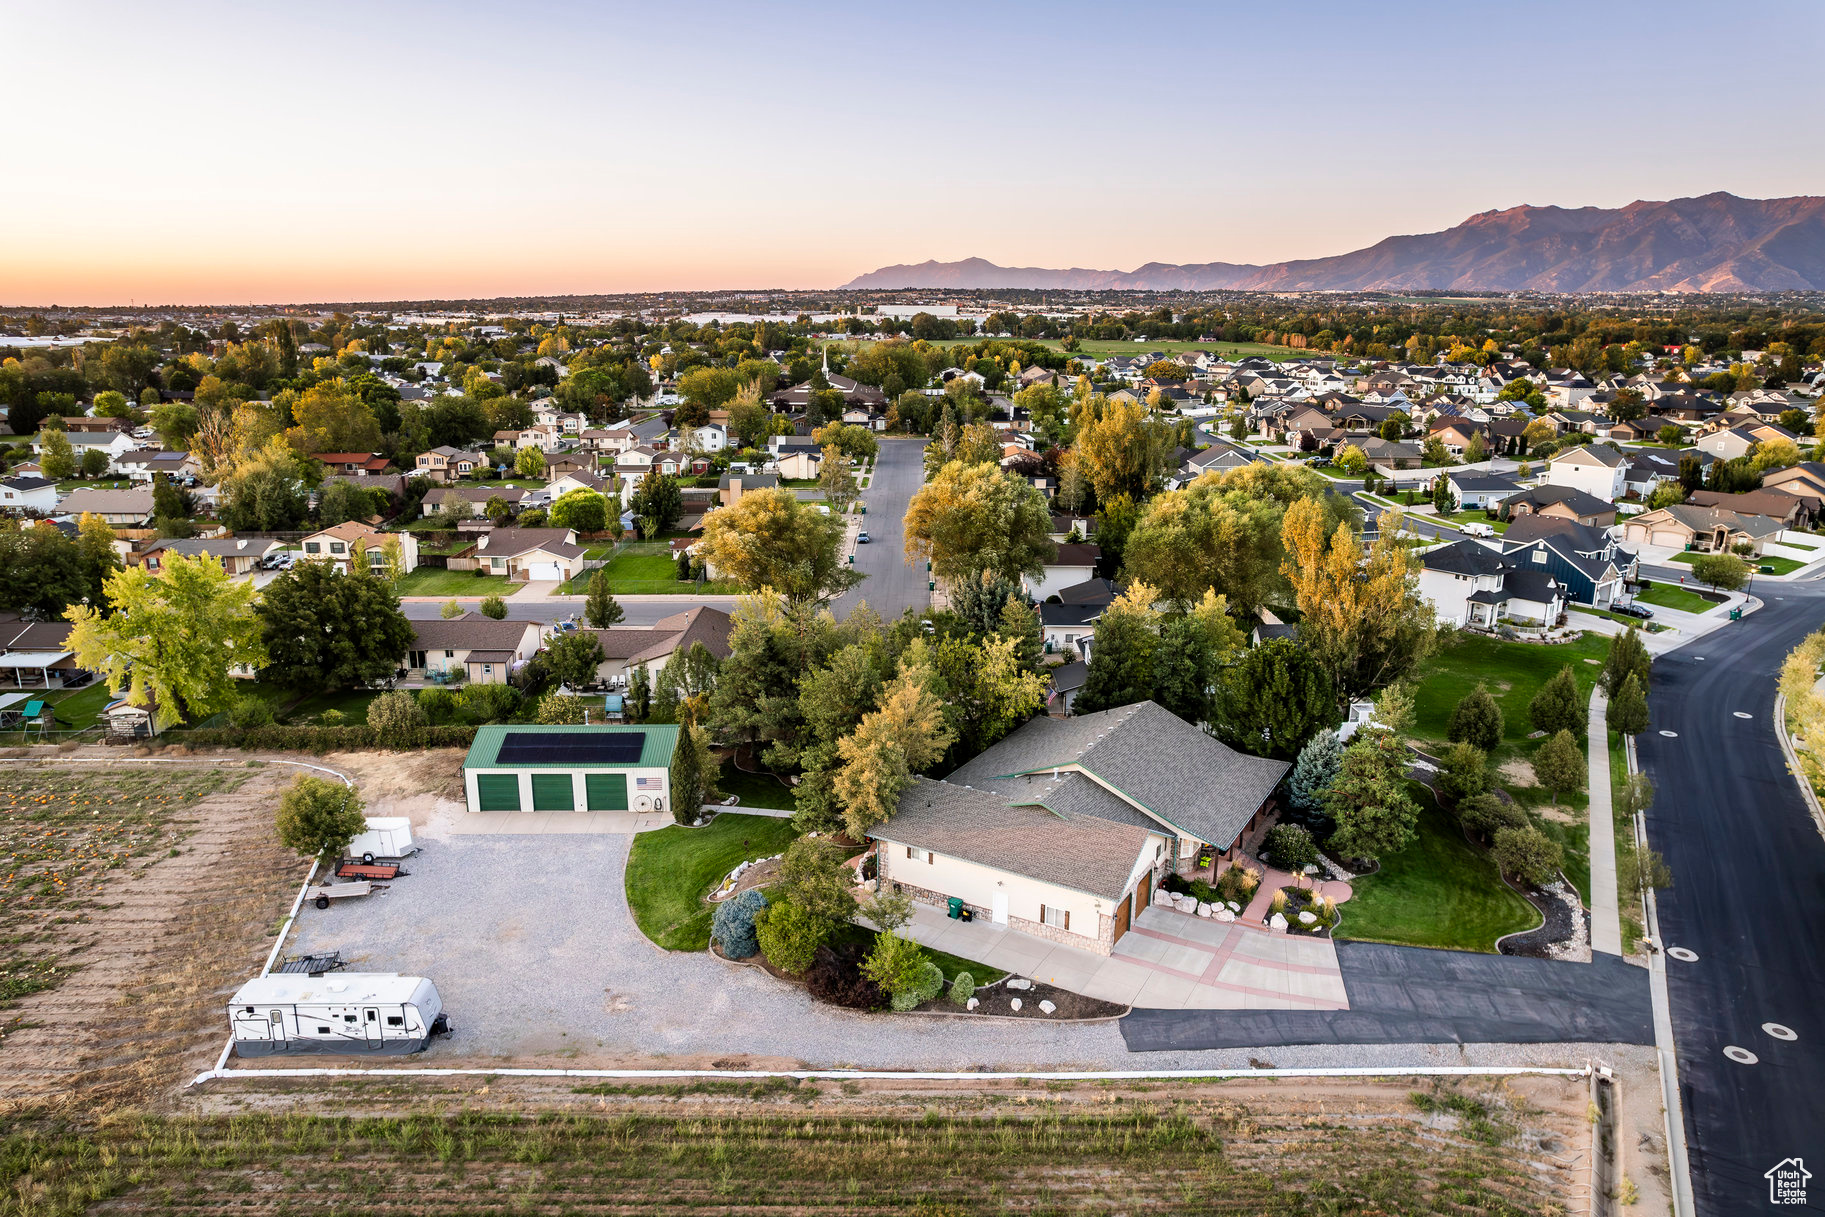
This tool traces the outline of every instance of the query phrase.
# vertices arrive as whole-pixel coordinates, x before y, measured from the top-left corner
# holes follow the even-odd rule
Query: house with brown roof
[[[567,581],[581,571],[585,548],[577,544],[574,530],[559,528],[495,528],[481,537],[476,544],[475,558],[481,569],[492,575],[503,576],[516,583],[535,581]]]
[[[1630,543],[1672,547],[1722,553],[1731,551],[1738,543],[1747,543],[1758,555],[1764,543],[1777,542],[1785,527],[1781,522],[1759,515],[1744,515],[1727,509],[1684,503],[1630,517],[1624,526],[1625,540]]]
[[[460,450],[446,445],[419,454],[416,460],[417,475],[442,483],[472,476],[479,470],[487,467],[486,458],[477,454]]]
[[[517,511],[528,493],[523,488],[507,485],[478,485],[474,486],[456,486],[427,493],[422,505],[422,515],[427,518],[435,515],[447,505],[455,507],[472,518],[485,518],[487,504],[496,497],[500,498],[511,511]]]
[[[301,546],[305,560],[328,561],[340,573],[349,574],[351,559],[358,549],[364,551],[370,568],[377,570],[385,566],[386,559],[385,547],[390,539],[398,539],[401,551],[403,573],[410,573],[418,565],[418,545],[416,537],[410,532],[384,533],[362,522],[351,519],[302,538]]]
[[[1054,557],[1045,566],[1040,577],[1022,576],[1028,595],[1035,601],[1044,601],[1065,588],[1079,584],[1093,577],[1101,554],[1100,547],[1093,543],[1084,542],[1058,545]]]
[[[637,667],[646,666],[650,678],[656,679],[670,660],[700,643],[719,660],[728,658],[732,650],[728,640],[732,627],[730,615],[718,609],[700,606],[662,619],[650,626],[616,625],[593,630],[601,643],[605,658],[598,670],[599,683],[614,686],[624,685]]]
[[[66,622],[25,622],[15,614],[6,614],[8,619],[0,622],[0,687],[55,689],[64,687],[66,681],[80,670],[68,642],[73,626]]]
[[[95,514],[113,526],[139,528],[149,526],[153,513],[153,491],[150,485],[125,489],[106,489],[80,486],[60,500],[56,509],[58,513],[78,517],[85,514]]]
[[[391,462],[384,455],[372,453],[338,453],[317,453],[314,459],[328,467],[331,473],[354,477],[383,473]]]
[[[232,578],[253,574],[268,554],[283,547],[280,542],[266,538],[246,538],[226,536],[214,538],[157,539],[129,558],[129,563],[143,565],[148,571],[161,571],[172,554],[190,557],[207,556],[216,559]]]
[[[472,611],[455,618],[412,621],[414,637],[406,656],[407,677],[443,681],[462,678],[470,683],[504,684],[516,666],[532,658],[540,646],[540,624],[534,621],[496,620]]]

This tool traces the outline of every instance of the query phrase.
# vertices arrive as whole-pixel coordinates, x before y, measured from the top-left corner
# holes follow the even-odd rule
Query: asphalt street
[[[1763,1173],[1787,1157],[1801,1157],[1817,1172],[1825,1158],[1825,987],[1819,974],[1825,941],[1817,906],[1825,887],[1825,843],[1786,764],[1772,720],[1779,665],[1802,637],[1825,623],[1825,584],[1761,582],[1755,590],[1766,606],[1738,622],[1658,658],[1653,667],[1650,729],[1638,738],[1639,759],[1658,790],[1647,820],[1650,844],[1665,856],[1675,881],[1657,900],[1663,946],[1695,952],[1695,962],[1668,956],[1670,998],[1695,1196],[1700,1214],[1762,1212],[1769,1198]],[[1748,1065],[1724,1055],[1729,1046],[1755,1055]],[[1825,1209],[1825,1188],[1815,1188],[1809,1209]]]
[[[1647,971],[1614,957],[1598,955],[1593,964],[1346,942],[1337,944],[1338,959],[1351,1008],[1339,1011],[1257,1011],[1136,1009],[1119,1023],[1129,1050],[1136,1052],[1318,1044],[1472,1043],[1653,1043],[1652,1014]]]
[[[839,619],[863,601],[887,620],[895,619],[907,608],[923,609],[931,602],[923,565],[916,569],[905,561],[903,520],[912,496],[923,482],[923,438],[882,438],[872,480],[862,497],[868,511],[862,522],[872,541],[856,547],[855,568],[868,577],[833,605]]]

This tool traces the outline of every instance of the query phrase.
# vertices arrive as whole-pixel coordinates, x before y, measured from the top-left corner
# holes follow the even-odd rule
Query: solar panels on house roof
[[[596,734],[515,732],[503,740],[496,758],[498,765],[535,764],[587,765],[592,764],[629,765],[639,761],[645,746],[645,733],[633,731]]]

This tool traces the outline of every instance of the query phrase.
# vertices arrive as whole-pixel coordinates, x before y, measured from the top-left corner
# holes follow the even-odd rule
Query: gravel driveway
[[[809,1066],[924,1069],[1245,1067],[1263,1051],[1129,1052],[1115,1023],[1068,1025],[853,1013],[814,1003],[798,988],[707,955],[661,953],[640,934],[625,903],[623,872],[631,837],[467,836],[427,840],[386,895],[303,909],[285,955],[339,949],[353,970],[422,974],[436,982],[456,1031],[419,1060],[428,1065],[474,1060],[598,1067],[664,1058],[749,1056]],[[1583,1063],[1587,1053],[1551,1045],[1489,1047],[1368,1045],[1272,1049],[1273,1063],[1285,1067],[1308,1065]]]

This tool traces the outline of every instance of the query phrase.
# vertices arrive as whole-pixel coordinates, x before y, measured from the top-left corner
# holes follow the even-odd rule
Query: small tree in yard
[[[694,722],[687,713],[680,725],[679,737],[670,768],[670,782],[674,818],[679,823],[692,823],[701,813],[701,807],[721,795],[717,780],[721,762],[711,750],[708,732]]]
[[[547,668],[563,683],[574,690],[596,682],[600,666],[605,660],[599,637],[592,631],[575,631],[562,636],[550,644],[545,654]]]
[[[1326,792],[1324,807],[1337,826],[1329,842],[1333,851],[1342,857],[1374,859],[1403,850],[1415,837],[1419,807],[1407,791],[1396,744],[1374,738],[1379,732],[1346,748],[1338,775]]]
[[[795,903],[784,901],[768,905],[755,919],[758,945],[769,963],[782,971],[796,975],[806,970],[816,957],[817,949],[828,936],[832,927],[829,923],[815,917]]]
[[[606,572],[598,570],[591,578],[588,585],[588,595],[585,612],[589,624],[594,628],[600,629],[621,622],[625,612],[612,595]]]
[[[1486,792],[1466,799],[1457,806],[1457,814],[1461,824],[1468,830],[1486,839],[1492,838],[1495,833],[1503,829],[1523,827],[1528,823],[1527,814],[1523,809],[1494,792]]]
[[[726,957],[734,959],[748,959],[759,950],[756,922],[757,915],[769,906],[765,896],[759,889],[750,889],[740,893],[717,906],[712,918],[712,938]]]
[[[1335,731],[1327,728],[1318,732],[1300,751],[1288,783],[1288,799],[1295,809],[1309,813],[1321,811],[1324,791],[1335,777],[1342,760],[1343,747]]]
[[[285,791],[275,819],[280,843],[300,854],[320,860],[339,856],[353,838],[366,830],[362,799],[353,787],[340,782],[309,776],[301,776]]]
[[[1580,703],[1576,679],[1572,667],[1567,665],[1542,687],[1529,704],[1529,717],[1535,729],[1550,735],[1561,731],[1578,731],[1584,728],[1588,720],[1587,708]]]
[[[922,950],[916,942],[897,933],[882,933],[877,936],[873,947],[861,966],[861,972],[891,998],[912,989],[919,979],[922,964],[926,961]]]
[[[1618,884],[1620,891],[1639,899],[1651,888],[1662,889],[1672,886],[1673,877],[1663,857],[1651,848],[1637,851],[1618,852]]]
[[[486,617],[497,620],[505,619],[507,612],[507,607],[502,596],[487,596],[480,602],[479,611]]]
[[[966,1007],[974,994],[976,986],[972,973],[965,971],[957,974],[952,980],[950,990],[950,996],[952,1003],[960,1007]]]
[[[1648,728],[1649,715],[1646,697],[1636,676],[1631,672],[1624,680],[1620,689],[1607,707],[1606,720],[1609,728],[1623,735],[1636,735]]]
[[[1556,877],[1564,861],[1561,847],[1532,826],[1500,829],[1495,834],[1491,854],[1503,872],[1535,887],[1545,886]]]
[[[375,729],[377,740],[382,746],[397,748],[405,746],[416,731],[425,725],[426,717],[414,694],[405,690],[394,690],[377,696],[367,707],[367,724]]]
[[[903,892],[883,891],[859,901],[858,912],[882,933],[892,933],[912,921],[914,911],[911,897]]]
[[[1268,861],[1279,868],[1295,874],[1302,872],[1304,867],[1317,862],[1317,849],[1308,830],[1295,824],[1278,824],[1268,831],[1264,840],[1265,853]]]
[[[1694,576],[1702,583],[1719,590],[1740,590],[1747,581],[1751,568],[1743,559],[1733,554],[1705,554],[1697,557],[1692,564]]]
[[[1450,804],[1455,805],[1484,793],[1489,785],[1487,758],[1482,750],[1468,743],[1457,743],[1449,746],[1443,758],[1444,763],[1436,780],[1438,793]]]
[[[1559,792],[1577,792],[1584,788],[1586,776],[1586,760],[1570,730],[1561,730],[1540,745],[1532,759],[1532,766],[1537,782],[1546,788],[1556,805]]]
[[[1493,753],[1501,744],[1505,724],[1500,707],[1484,685],[1479,683],[1477,687],[1458,702],[1452,712],[1448,723],[1447,738],[1454,743],[1466,743],[1486,753]]]
[[[452,599],[445,602],[440,609],[441,618],[447,620],[460,617],[466,612],[458,600]]]
[[[1629,675],[1635,675],[1644,694],[1647,689],[1651,666],[1651,660],[1636,628],[1631,626],[1623,633],[1612,637],[1601,680],[1602,686],[1609,697],[1614,698]]]

